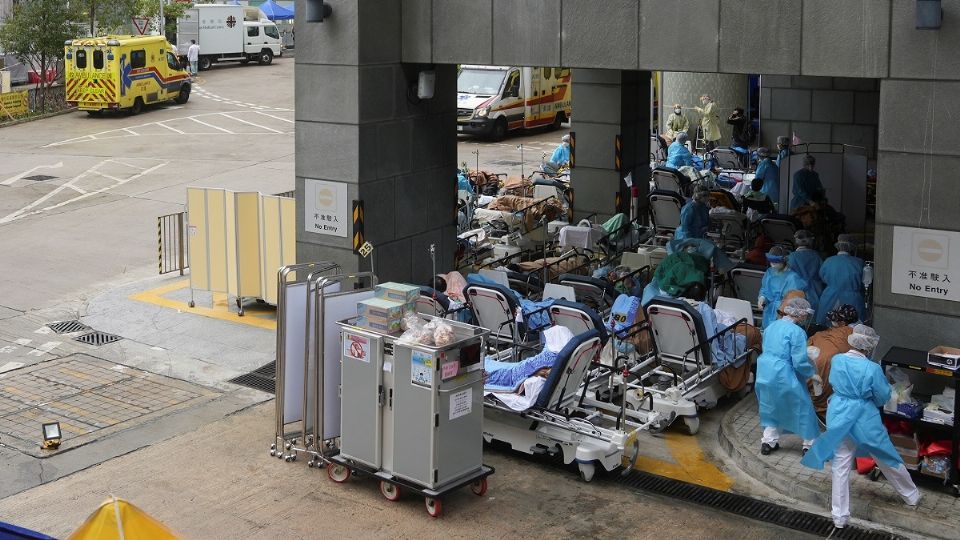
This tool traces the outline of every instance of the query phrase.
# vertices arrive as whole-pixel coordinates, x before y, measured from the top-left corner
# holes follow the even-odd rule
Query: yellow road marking
[[[164,297],[165,294],[184,289],[189,288],[189,280],[181,280],[157,288],[133,294],[127,297],[132,300],[160,306],[210,318],[252,326],[269,330],[276,330],[276,322],[271,313],[251,313],[250,310],[245,310],[245,316],[241,317],[236,313],[229,310],[229,305],[226,294],[214,294],[213,308],[198,305],[191,309],[187,303]]]
[[[669,462],[644,456],[640,456],[635,463],[635,468],[646,472],[724,491],[729,491],[735,481],[707,460],[695,437],[684,434],[666,432],[665,437],[666,445],[677,463]]]

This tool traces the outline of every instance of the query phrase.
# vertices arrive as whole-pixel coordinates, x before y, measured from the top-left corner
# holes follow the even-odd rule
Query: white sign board
[[[348,231],[352,227],[351,210],[348,200],[347,187],[345,183],[305,179],[305,199],[304,203],[305,215],[305,228],[307,232],[343,237],[348,237]]]
[[[894,293],[943,300],[960,301],[960,232],[945,231],[904,227],[894,227],[894,234],[891,279],[891,291]]]

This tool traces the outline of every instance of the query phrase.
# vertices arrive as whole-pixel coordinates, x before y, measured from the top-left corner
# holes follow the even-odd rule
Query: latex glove
[[[760,296],[757,303],[759,308],[759,309],[763,310],[765,305],[766,305],[767,301],[763,296]]]
[[[819,348],[814,346],[807,346],[807,354],[811,361],[816,362],[819,358],[821,352]]]
[[[810,378],[813,386],[813,392],[814,396],[821,396],[823,392],[823,382],[821,377],[817,373]]]

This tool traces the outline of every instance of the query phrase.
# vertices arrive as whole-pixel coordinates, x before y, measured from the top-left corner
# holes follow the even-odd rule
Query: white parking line
[[[30,175],[37,170],[46,168],[53,169],[60,168],[63,166],[63,162],[59,162],[54,165],[42,165],[32,168],[25,172],[19,174],[7,179],[0,183],[0,185],[4,185],[8,186],[11,185],[17,181]]]
[[[224,128],[207,123],[200,120],[195,117],[189,117],[189,119],[197,123],[210,127],[229,134],[235,134],[235,133]]]
[[[238,118],[232,116],[228,114],[224,113],[222,116],[235,120],[235,121],[250,125],[255,127],[276,133],[284,133],[284,132],[265,126],[248,121]]]
[[[259,111],[253,111],[257,114],[270,117],[279,120],[290,123],[294,123],[294,121],[292,120],[276,116],[266,113]]]
[[[157,122],[156,126],[157,125],[172,131],[179,134],[184,134],[184,132],[169,126],[162,122]]]

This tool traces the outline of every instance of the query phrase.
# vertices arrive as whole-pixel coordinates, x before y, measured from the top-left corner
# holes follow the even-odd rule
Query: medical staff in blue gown
[[[777,140],[778,148],[778,155],[775,164],[779,167],[781,167],[784,161],[791,155],[790,144],[790,138],[786,136],[779,136]]]
[[[824,200],[826,196],[825,190],[820,179],[819,175],[815,170],[816,159],[811,155],[807,154],[804,158],[804,167],[794,173],[793,180],[793,196],[790,203],[790,212],[813,202],[818,202]]]
[[[806,290],[807,284],[797,273],[787,268],[787,255],[786,250],[779,246],[775,246],[765,255],[770,267],[764,274],[761,284],[758,301],[758,305],[764,312],[762,327],[764,330],[777,319],[777,309],[789,290]]]
[[[822,392],[822,382],[807,354],[807,336],[801,325],[814,313],[804,298],[793,298],[784,305],[781,317],[763,331],[763,353],[758,357],[755,389],[759,405],[760,423],[763,428],[761,443],[761,455],[767,455],[778,450],[781,431],[791,432],[802,437],[804,452],[819,434],[819,423],[807,387],[807,381],[812,380],[815,388],[819,386]]]
[[[815,241],[813,234],[806,230],[800,230],[795,233],[794,240],[797,250],[788,256],[788,267],[805,280],[808,286],[804,289],[805,297],[810,303],[813,309],[817,310],[820,296],[823,290],[823,284],[819,275],[822,260],[819,253],[812,247]]]
[[[684,166],[693,166],[693,155],[686,146],[689,138],[686,133],[681,132],[673,143],[668,148],[668,154],[666,162],[666,166],[671,168],[678,169]]]
[[[819,275],[825,286],[821,295],[816,317],[816,323],[823,326],[827,326],[827,313],[839,305],[848,304],[854,306],[862,321],[865,315],[865,303],[862,291],[862,280],[864,264],[863,260],[853,255],[855,247],[852,236],[844,234],[839,236],[835,246],[838,251],[837,255],[827,258],[820,267]]]
[[[556,148],[549,160],[554,163],[559,167],[568,165],[570,160],[570,137],[568,133],[562,137],[560,145]]]
[[[768,148],[762,147],[758,149],[757,154],[760,161],[756,169],[755,178],[762,179],[763,185],[760,192],[768,196],[775,205],[779,204],[780,194],[780,177],[779,166],[770,158]]]
[[[692,238],[705,238],[710,225],[709,210],[708,202],[710,198],[709,190],[702,186],[698,186],[694,192],[693,197],[681,210],[680,221],[680,225],[677,229],[674,236],[675,240],[680,240]]]
[[[815,442],[801,462],[808,467],[821,469],[826,461],[832,461],[832,516],[836,527],[843,528],[849,520],[849,475],[856,456],[872,456],[886,479],[895,489],[907,505],[915,507],[921,496],[905,467],[902,458],[894,447],[883,424],[878,409],[888,401],[891,395],[891,388],[880,365],[867,358],[879,343],[879,337],[873,329],[864,325],[856,325],[847,340],[853,350],[833,356],[829,380],[833,390],[827,410],[827,430]]]

